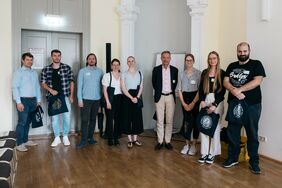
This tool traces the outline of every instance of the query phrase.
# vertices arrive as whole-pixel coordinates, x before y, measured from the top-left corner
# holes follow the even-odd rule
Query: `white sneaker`
[[[56,137],[55,138],[53,142],[52,141],[51,147],[55,147],[59,145],[61,142],[60,137],[58,136]]]
[[[195,143],[194,145],[193,143],[190,147],[188,154],[189,155],[196,155],[197,151]]]
[[[38,144],[32,141],[27,141],[27,142],[23,144],[26,146],[37,146]]]
[[[20,144],[22,145],[18,145],[16,148],[17,150],[21,152],[25,152],[29,150],[25,147],[25,144]]]
[[[69,146],[70,144],[68,137],[69,136],[63,136],[63,142],[64,146]]]
[[[189,150],[189,145],[187,144],[185,145],[184,146],[182,150],[181,149],[181,154],[182,154],[186,155]]]

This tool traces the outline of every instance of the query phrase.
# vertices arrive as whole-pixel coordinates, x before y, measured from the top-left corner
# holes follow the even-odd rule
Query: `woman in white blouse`
[[[136,66],[135,59],[132,55],[127,58],[128,70],[123,73],[122,75],[121,84],[122,90],[124,94],[123,103],[123,110],[122,108],[123,114],[122,119],[123,133],[128,135],[128,145],[127,143],[128,148],[132,148],[134,144],[141,147],[142,143],[138,140],[138,134],[141,134],[143,131],[142,107],[138,105],[138,99],[139,101],[143,90],[143,74],[139,71],[136,70]]]
[[[120,132],[120,128],[121,106],[122,94],[120,80],[121,75],[120,72],[120,61],[117,59],[113,59],[111,62],[111,67],[112,71],[104,75],[102,80],[103,90],[105,100],[106,104],[105,108],[106,116],[106,130],[108,137],[108,145],[110,146],[114,144],[114,145],[118,145],[119,143],[118,139]]]

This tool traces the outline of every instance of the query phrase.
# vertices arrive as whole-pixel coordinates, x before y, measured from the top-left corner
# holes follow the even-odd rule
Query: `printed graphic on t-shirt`
[[[233,70],[230,74],[230,80],[233,86],[238,87],[242,86],[243,85],[247,82],[248,79],[246,78],[249,76],[250,72],[249,70],[241,69],[233,69]]]

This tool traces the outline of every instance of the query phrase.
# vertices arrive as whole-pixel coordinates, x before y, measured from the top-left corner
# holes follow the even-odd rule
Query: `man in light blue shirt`
[[[86,58],[87,62],[87,66],[83,68],[79,71],[78,79],[77,94],[78,100],[78,104],[81,110],[81,142],[77,146],[78,149],[85,147],[87,144],[87,140],[90,145],[98,143],[94,139],[93,135],[94,133],[96,122],[96,118],[98,111],[102,94],[102,87],[101,82],[103,74],[102,69],[96,67],[97,61],[96,54],[91,53]]]
[[[31,117],[30,112],[36,110],[37,105],[40,105],[41,99],[40,87],[37,72],[31,68],[33,64],[33,55],[29,53],[24,53],[22,56],[22,67],[15,71],[13,78],[12,91],[13,89],[13,99],[15,100],[18,113],[18,123],[16,128],[17,140],[17,151],[27,151],[26,146],[33,146],[38,145],[32,141],[28,141],[28,136],[29,128],[31,121]]]

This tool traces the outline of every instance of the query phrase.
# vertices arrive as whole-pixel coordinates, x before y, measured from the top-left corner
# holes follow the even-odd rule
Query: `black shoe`
[[[169,143],[165,143],[165,148],[169,150],[172,150],[173,148],[173,146]]]
[[[212,156],[210,153],[207,157],[205,162],[208,164],[213,164],[214,160],[215,160],[215,156]]]
[[[120,144],[118,139],[115,139],[114,141],[114,145],[119,145]]]
[[[101,131],[99,132],[100,138],[103,138],[103,131]]]
[[[108,139],[108,138],[107,134],[103,133],[102,138],[104,139]]]
[[[93,139],[89,139],[88,142],[91,146],[92,145],[97,144],[97,141]]]
[[[250,171],[255,174],[261,174],[261,172],[260,167],[256,164],[250,164],[249,167]]]
[[[221,165],[225,168],[230,168],[231,167],[239,164],[239,162],[230,158],[228,159]]]
[[[160,150],[163,146],[163,144],[157,143],[155,146],[155,150]]]
[[[112,139],[109,139],[108,141],[108,145],[111,146],[114,144]]]
[[[87,143],[85,142],[80,142],[77,146],[76,144],[76,149],[81,149],[87,146]]]
[[[208,157],[208,155],[202,155],[198,160],[198,162],[202,164],[206,162],[206,160]]]

